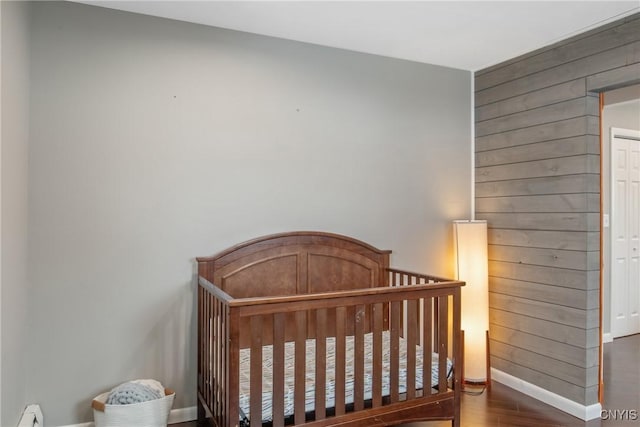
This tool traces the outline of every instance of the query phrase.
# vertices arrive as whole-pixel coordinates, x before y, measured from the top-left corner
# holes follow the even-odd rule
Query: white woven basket
[[[95,427],[166,427],[170,410],[171,410],[175,396],[174,392],[165,388],[165,397],[144,402],[125,405],[109,405],[105,403],[108,397],[109,392],[101,394],[92,401],[92,405],[94,416]]]

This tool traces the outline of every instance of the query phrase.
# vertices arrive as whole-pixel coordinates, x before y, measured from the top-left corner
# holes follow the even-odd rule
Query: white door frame
[[[608,273],[611,292],[610,297],[610,318],[611,336],[614,337],[614,325],[615,319],[614,300],[613,296],[614,292],[614,283],[612,275],[613,271],[613,262],[614,258],[613,254],[614,246],[614,232],[609,232],[609,246],[611,249],[611,256],[607,266],[609,271]],[[613,149],[613,144],[614,138],[628,139],[640,141],[640,131],[612,127],[610,131],[610,145]],[[610,158],[610,168],[609,172],[610,182],[609,189],[611,197],[610,210],[610,217],[613,225],[615,215],[614,211],[615,205],[613,198],[615,182],[615,178],[614,176],[615,170],[614,165],[615,157],[612,150]]]

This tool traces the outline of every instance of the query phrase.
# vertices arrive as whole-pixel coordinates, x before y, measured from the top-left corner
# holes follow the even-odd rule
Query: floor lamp
[[[462,334],[461,341],[463,358],[462,365],[462,383],[478,385],[482,384],[490,387],[489,334],[488,273],[487,234],[487,221],[471,220],[455,220],[454,225],[455,271],[458,280],[465,281],[466,285],[462,289]]]

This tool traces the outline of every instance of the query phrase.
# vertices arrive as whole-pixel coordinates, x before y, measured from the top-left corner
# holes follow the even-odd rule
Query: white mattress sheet
[[[263,346],[262,421],[272,421],[272,372],[273,350],[271,345]],[[294,411],[294,378],[295,344],[288,341],[285,345],[285,376],[284,393],[285,417],[293,415]],[[305,410],[309,412],[314,410],[315,388],[315,339],[307,339],[306,344],[306,365]],[[246,417],[250,419],[250,349],[242,349],[240,353],[240,406]],[[335,337],[328,337],[326,343],[326,408],[333,408],[335,400]],[[345,403],[353,403],[354,387],[354,336],[347,336],[346,341]],[[368,332],[365,336],[365,399],[370,399],[372,394],[372,379],[373,351],[372,334]],[[382,337],[383,347],[382,355],[383,359],[382,387],[384,396],[389,395],[390,383],[389,377],[390,367],[390,331],[383,331]],[[404,393],[407,388],[407,343],[401,336],[400,343],[399,393]],[[416,389],[422,389],[422,382],[423,350],[421,346],[416,346]],[[433,353],[431,357],[432,361],[431,378],[431,387],[438,386],[438,353]],[[451,371],[451,361],[447,359],[447,376]]]

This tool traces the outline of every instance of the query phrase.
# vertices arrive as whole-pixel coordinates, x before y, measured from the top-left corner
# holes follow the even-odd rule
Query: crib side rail
[[[197,351],[198,356],[197,379],[199,406],[199,420],[207,418],[217,427],[237,425],[238,415],[237,393],[238,388],[237,361],[234,375],[233,363],[234,357],[233,347],[229,345],[231,334],[237,334],[237,328],[231,318],[229,303],[233,298],[200,276],[198,287],[198,312],[197,329],[198,344]]]
[[[294,424],[317,423],[368,407],[377,408],[388,405],[405,405],[412,401],[430,402],[436,399],[448,399],[452,402],[459,398],[459,370],[460,290],[461,282],[434,282],[363,290],[275,298],[230,300],[228,306],[230,317],[229,322],[240,324],[240,319],[247,319],[251,327],[229,331],[230,351],[227,368],[236,373],[240,363],[236,359],[243,334],[250,344],[250,427],[262,426],[262,418],[272,417],[274,426],[284,425],[285,403],[285,336],[292,336],[295,362],[293,380]],[[263,390],[263,340],[265,336],[273,336],[271,377],[272,384]],[[313,378],[315,398],[311,421],[305,403],[309,375]],[[307,367],[306,339],[310,336],[315,338],[314,368],[310,373]],[[328,337],[335,338],[333,370],[329,370],[326,357]],[[454,366],[453,390],[448,387],[447,359],[451,353]],[[388,329],[389,362],[384,361],[382,332]],[[263,413],[264,391],[272,395],[272,413]],[[437,383],[432,383],[432,351],[438,355],[437,372]],[[407,349],[414,349],[423,342],[422,358],[416,351],[407,351],[401,355],[401,337],[405,340]],[[369,338],[372,345],[372,359],[365,363],[365,342]],[[334,375],[335,390],[326,392],[327,375]],[[389,364],[389,382],[383,382],[383,362]],[[228,395],[228,415],[239,400]],[[348,345],[353,348],[353,360],[346,358]],[[333,396],[333,408],[327,408],[327,395]],[[365,382],[370,382],[370,394],[365,394]],[[352,384],[352,391],[344,389],[346,384]],[[403,325],[416,325],[408,328],[403,332]],[[333,318],[336,322],[326,322],[327,318]],[[451,328],[453,332],[451,340],[448,333]],[[434,345],[434,336],[440,337]],[[385,312],[390,318],[385,322]],[[370,338],[365,337],[370,330]]]
[[[388,268],[389,277],[388,282],[391,287],[402,287],[431,284],[432,285],[440,283],[450,283],[450,280],[441,277],[412,272],[403,270]],[[405,308],[401,307],[401,320],[408,322],[401,327],[404,334],[411,327],[421,329],[420,322],[411,325],[405,315]],[[431,311],[427,313],[423,311],[420,312],[420,316],[428,315],[432,316],[436,325],[439,314],[440,305],[435,301]],[[440,338],[440,334],[438,330],[434,330],[431,337],[433,346],[438,347]]]
[[[419,284],[447,283],[452,281],[448,279],[436,276],[402,270],[399,269],[387,268],[389,275],[389,282],[390,286],[407,286]]]

